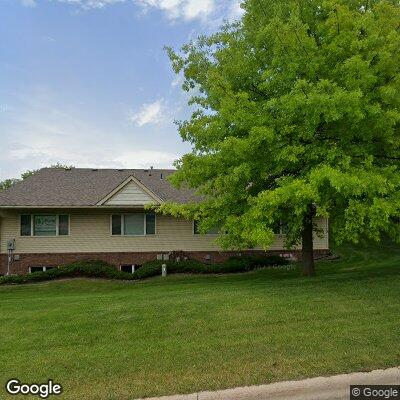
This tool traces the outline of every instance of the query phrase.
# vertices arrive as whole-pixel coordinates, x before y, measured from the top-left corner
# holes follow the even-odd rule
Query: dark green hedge
[[[138,277],[140,279],[158,275],[160,275],[162,264],[166,264],[167,268],[168,274],[181,273],[206,274],[237,273],[250,271],[258,268],[270,266],[285,265],[289,263],[289,261],[278,256],[257,256],[249,257],[233,257],[222,263],[208,264],[193,260],[189,260],[177,262],[173,261],[153,261],[146,263],[137,271],[133,275]]]
[[[102,261],[95,260],[93,261],[80,261],[65,265],[43,272],[37,272],[25,275],[13,275],[0,277],[0,283],[20,283],[50,280],[71,277],[92,277],[110,279],[119,279],[124,280],[129,279],[133,279],[132,274],[127,273],[116,270],[114,267]]]
[[[207,264],[192,260],[187,260],[178,262],[172,261],[153,261],[145,263],[143,266],[132,274],[116,270],[113,266],[101,261],[96,260],[92,261],[80,261],[65,265],[43,272],[37,272],[25,275],[0,276],[0,284],[18,284],[22,283],[43,281],[71,277],[87,277],[122,280],[138,280],[159,275],[161,274],[162,264],[166,264],[167,268],[168,274],[181,273],[204,274],[236,273],[249,271],[261,267],[281,265],[288,264],[288,261],[278,256],[266,256],[264,257],[233,257],[222,263],[218,264]]]

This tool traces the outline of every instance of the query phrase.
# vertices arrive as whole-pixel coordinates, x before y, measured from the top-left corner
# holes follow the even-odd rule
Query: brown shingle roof
[[[0,192],[0,207],[13,206],[34,206],[43,207],[48,206],[52,207],[61,206],[94,206],[106,196],[131,176],[133,176],[164,201],[183,203],[197,202],[199,199],[191,189],[175,189],[166,178],[174,172],[174,170],[158,169],[149,170],[137,169],[126,169],[122,170],[112,169],[87,169],[73,168],[68,170],[61,168],[44,168],[12,187]]]

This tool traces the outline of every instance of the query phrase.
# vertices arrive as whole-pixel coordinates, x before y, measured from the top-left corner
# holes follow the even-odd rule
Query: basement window
[[[129,273],[133,273],[142,266],[138,265],[135,265],[135,264],[133,265],[122,265],[120,266],[120,270],[123,272]]]
[[[42,272],[48,271],[52,269],[54,269],[57,267],[47,266],[32,266],[34,267],[29,267],[29,273]]]

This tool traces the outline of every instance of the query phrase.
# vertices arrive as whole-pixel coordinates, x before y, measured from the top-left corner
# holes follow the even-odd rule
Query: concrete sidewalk
[[[366,373],[355,373],[339,375],[328,377],[320,377],[296,381],[288,381],[265,385],[238,388],[223,390],[212,392],[201,392],[192,394],[150,398],[145,400],[349,400],[350,396],[349,385],[366,384],[370,385],[377,384],[400,384],[400,367],[396,367],[384,370],[377,370]]]

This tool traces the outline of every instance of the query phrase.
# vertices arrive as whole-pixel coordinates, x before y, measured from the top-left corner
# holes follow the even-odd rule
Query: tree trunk
[[[308,276],[310,277],[315,275],[315,268],[313,254],[313,216],[315,213],[315,208],[311,205],[309,208],[309,212],[305,215],[303,224],[302,241],[302,260],[303,268],[302,272],[303,276]]]

